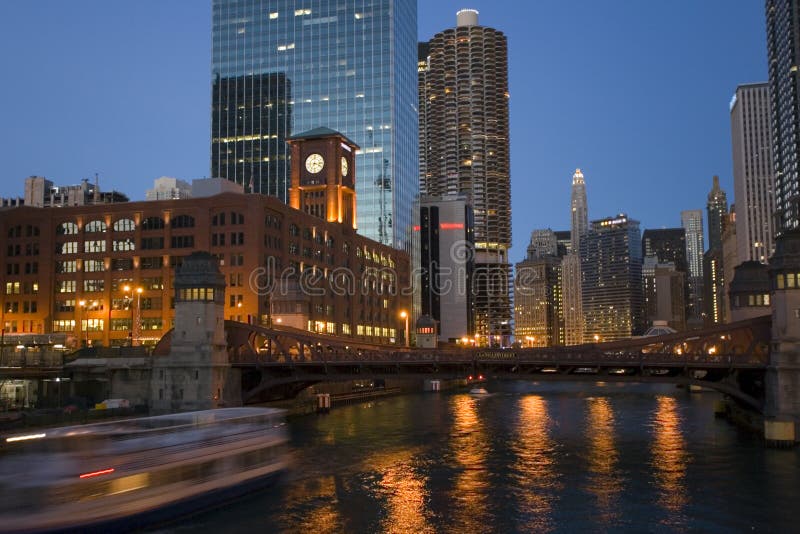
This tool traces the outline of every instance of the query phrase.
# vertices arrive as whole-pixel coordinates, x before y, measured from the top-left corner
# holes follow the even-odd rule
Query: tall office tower
[[[474,318],[472,284],[474,265],[473,236],[473,212],[466,195],[455,195],[437,196],[421,195],[418,204],[418,224],[415,223],[415,236],[419,233],[419,244],[414,246],[415,266],[419,266],[419,281],[414,288],[419,294],[419,310],[415,315],[427,315],[437,321],[439,340],[446,342],[474,336]]]
[[[580,169],[576,169],[572,177],[571,200],[570,206],[571,220],[571,228],[569,235],[568,253],[564,257],[562,263],[562,276],[563,286],[562,290],[565,337],[565,344],[569,345],[582,343],[584,339],[584,316],[582,290],[583,279],[580,252],[580,245],[581,241],[588,231],[588,205],[587,201],[584,176]]]
[[[213,0],[212,57],[212,96],[211,173],[241,183],[247,191],[273,195],[287,202],[291,164],[285,140],[293,134],[325,127],[338,131],[361,147],[355,158],[360,177],[356,184],[358,233],[397,248],[409,249],[413,201],[418,191],[417,81],[415,77],[416,2],[412,0],[378,0],[368,3],[351,0],[311,1],[300,7],[292,0]]]
[[[686,210],[681,212],[682,227],[684,228],[686,237],[686,254],[688,266],[689,284],[689,297],[687,309],[687,321],[692,326],[696,327],[702,325],[703,297],[703,254],[704,250],[703,225],[703,216],[701,210]]]
[[[684,294],[681,300],[687,307],[684,311],[684,322],[691,310],[688,306],[690,294],[689,285],[689,271],[687,259],[686,232],[683,228],[666,228],[662,229],[644,229],[642,240],[642,257],[655,256],[659,264],[673,263],[676,271],[683,274]],[[673,326],[677,330],[682,330],[677,328]]]
[[[511,334],[510,271],[507,252],[511,245],[511,228],[508,77],[506,36],[502,32],[478,24],[478,12],[473,10],[462,10],[457,13],[457,26],[434,35],[427,45],[420,46],[419,51],[427,56],[419,58],[420,126],[420,190],[430,195],[468,194],[474,207],[475,257],[475,292],[476,332],[483,342],[506,343]]]
[[[642,272],[645,309],[645,316],[648,324],[652,325],[659,321],[663,321],[670,327],[677,331],[685,330],[685,319],[684,282],[686,277],[685,273],[676,270],[674,262],[660,263],[656,256],[645,256],[643,261]]]
[[[516,341],[525,346],[555,346],[564,344],[564,336],[561,285],[561,260],[557,254],[557,239],[555,233],[549,230],[536,230],[532,232],[527,259],[516,264],[514,300],[515,333]]]
[[[572,178],[571,199],[571,238],[572,250],[577,252],[580,248],[580,239],[588,232],[588,210],[586,193],[584,176],[580,169],[577,168]]]
[[[733,163],[734,197],[740,213],[736,223],[737,244],[739,261],[758,261],[765,264],[774,250],[774,226],[775,198],[770,119],[771,109],[768,83],[739,85],[731,104],[731,127]]]
[[[645,325],[642,280],[641,238],[638,221],[629,218],[624,213],[618,216],[592,221],[590,229],[581,241],[580,255],[583,275],[582,298],[584,318],[584,342],[598,341],[603,342],[626,338],[643,333]]]
[[[735,204],[731,204],[730,211],[723,231],[722,240],[722,257],[724,284],[723,293],[723,313],[728,323],[732,320],[730,301],[728,297],[730,293],[730,286],[733,279],[735,267],[739,265],[742,261],[738,254]]]
[[[709,325],[726,322],[724,311],[724,291],[725,287],[723,261],[722,240],[724,226],[728,218],[728,210],[726,193],[719,186],[719,177],[714,175],[712,188],[708,195],[707,202],[707,212],[709,239],[709,248],[703,256],[703,288],[704,322]]]
[[[560,231],[556,231],[554,232],[557,238],[558,244],[558,255],[562,257],[568,254],[572,251],[571,244],[571,231],[567,230]]]
[[[727,197],[725,191],[719,187],[719,176],[713,176],[713,183],[712,188],[707,197],[707,214],[709,238],[709,249],[720,249],[722,244],[722,233],[724,224],[727,217],[728,211]]]
[[[772,143],[772,158],[775,187],[775,234],[800,226],[800,176],[798,166],[800,155],[800,83],[798,77],[798,63],[800,59],[800,8],[797,0],[766,0],[767,42]]]

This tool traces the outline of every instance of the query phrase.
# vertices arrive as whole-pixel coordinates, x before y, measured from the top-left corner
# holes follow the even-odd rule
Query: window
[[[59,312],[75,312],[75,305],[76,301],[73,299],[67,299],[65,300],[56,301],[56,310]]]
[[[141,227],[143,231],[155,230],[159,230],[165,228],[165,224],[163,219],[159,217],[146,217],[142,222]]]
[[[84,281],[84,292],[100,292],[104,291],[104,279],[88,279]]]
[[[36,313],[37,311],[37,301],[33,300],[35,301],[24,301],[23,306],[23,313]]]
[[[38,262],[34,262],[28,263],[26,261],[25,266],[25,274],[38,274]]]
[[[231,225],[243,225],[244,223],[244,215],[240,213],[232,212],[230,213],[231,219]]]
[[[163,322],[162,318],[158,317],[143,317],[140,322],[140,326],[141,330],[145,331],[150,330],[163,330]]]
[[[66,222],[59,225],[56,230],[56,235],[76,235],[80,232],[76,223],[70,222]]]
[[[131,251],[135,250],[135,244],[133,239],[128,238],[123,240],[113,240],[113,251]]]
[[[164,290],[163,277],[150,277],[148,278],[142,278],[140,281],[142,287],[146,290]]]
[[[224,226],[226,223],[226,217],[225,213],[221,213],[219,214],[213,215],[212,220],[212,226]]]
[[[74,331],[76,325],[74,318],[69,320],[53,320],[53,332],[69,332]]]
[[[242,232],[235,233],[237,232],[235,232],[230,234],[231,241],[231,245],[243,245],[244,243],[244,233]]]
[[[289,228],[290,235],[294,236],[298,236],[299,234],[299,228],[297,225],[293,224],[291,224]]]
[[[106,251],[106,240],[93,240],[91,241],[86,241],[84,244],[84,252],[89,253],[97,253]]]
[[[233,294],[229,296],[229,307],[233,308],[234,307],[240,307],[243,303],[243,295],[233,295]]]
[[[113,230],[119,232],[126,232],[135,230],[135,223],[132,219],[127,218],[121,219],[116,221],[113,225]]]
[[[171,224],[172,228],[191,228],[195,226],[195,220],[192,216],[188,215],[178,215],[172,219]]]
[[[171,241],[171,248],[190,248],[194,247],[194,236],[190,235],[185,236],[172,236]]]
[[[76,280],[60,280],[62,281],[57,281],[56,286],[56,292],[61,293],[74,293],[76,290]]]
[[[115,258],[111,260],[111,268],[116,271],[121,270],[133,270],[133,260],[130,258]]]
[[[110,324],[110,329],[113,331],[130,331],[132,327],[132,322],[130,318],[112,318]]]
[[[61,243],[56,245],[56,254],[74,254],[78,252],[78,242],[67,242]]]
[[[224,232],[219,234],[212,234],[212,240],[211,245],[214,246],[225,246],[225,236]]]
[[[231,254],[230,257],[230,262],[231,266],[240,266],[244,265],[243,256],[243,254]]]
[[[141,250],[164,249],[164,237],[149,237],[147,238],[141,238]]]
[[[86,224],[85,229],[85,233],[103,233],[107,231],[107,226],[105,222],[100,220],[93,220]]]
[[[84,272],[100,272],[105,271],[105,265],[103,260],[84,260],[83,264]]]
[[[81,331],[99,332],[104,330],[104,320],[100,319],[92,318],[81,320]]]
[[[142,257],[140,263],[141,269],[144,270],[160,269],[162,266],[162,259],[159,255],[155,257]]]

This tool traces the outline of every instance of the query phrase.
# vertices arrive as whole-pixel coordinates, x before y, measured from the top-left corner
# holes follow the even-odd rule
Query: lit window
[[[269,18],[272,19],[277,19],[279,15],[279,13],[277,12],[273,12],[269,14]]]

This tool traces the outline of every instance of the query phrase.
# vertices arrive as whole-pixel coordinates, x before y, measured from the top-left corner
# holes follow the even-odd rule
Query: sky
[[[585,174],[590,220],[625,213],[641,222],[641,228],[680,227],[680,210],[704,209],[715,173],[732,204],[733,190],[729,103],[738,84],[767,80],[764,0],[673,0],[667,3],[642,0],[419,0],[418,7],[419,39],[424,40],[455,24],[455,12],[463,7],[479,9],[479,23],[504,31],[509,41],[509,70],[513,248],[510,260],[522,260],[532,229],[568,229],[571,177],[578,166]],[[118,189],[140,200],[155,178],[167,175],[189,180],[209,174],[211,0],[38,0],[14,1],[0,1],[0,48],[3,52],[0,97],[5,109],[0,119],[0,196],[22,196],[25,176],[43,175],[57,184],[72,184],[99,174],[102,190]]]

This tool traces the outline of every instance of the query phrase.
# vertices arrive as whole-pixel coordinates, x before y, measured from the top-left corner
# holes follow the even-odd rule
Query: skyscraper
[[[584,318],[584,342],[617,340],[644,333],[644,307],[643,303],[641,241],[639,222],[621,214],[615,217],[592,221],[590,230],[581,241],[581,251],[580,255],[583,275],[582,298]]]
[[[536,230],[532,232],[527,258],[523,261],[516,264],[514,309],[516,340],[524,346],[555,346],[564,344],[564,338],[561,289],[561,260],[557,254],[557,238],[554,232],[549,230]]]
[[[457,13],[457,26],[438,33],[426,44],[419,45],[419,53],[428,55],[418,58],[420,103],[420,190],[430,195],[468,194],[474,208],[476,333],[484,340],[505,343],[511,334],[510,271],[507,252],[511,245],[511,227],[507,43],[505,35],[498,30],[478,25],[478,11],[462,10]]]
[[[739,85],[731,105],[731,128],[733,163],[734,197],[738,210],[736,222],[737,250],[739,261],[758,261],[766,264],[774,249],[774,224],[775,198],[770,121],[771,109],[768,82]]]
[[[722,237],[725,225],[728,220],[728,209],[726,193],[720,188],[718,176],[713,176],[712,188],[707,197],[707,212],[709,239],[709,247],[703,256],[704,320],[707,324],[716,324],[725,322],[724,306],[725,288],[722,242]]]
[[[685,320],[691,309],[688,305],[690,296],[689,281],[689,271],[687,257],[686,232],[684,228],[664,228],[660,229],[645,229],[642,238],[642,254],[645,261],[649,258],[655,258],[653,269],[658,265],[673,264],[676,273],[681,273],[680,280],[683,285],[683,293],[680,299],[672,299],[673,302],[680,302],[685,308],[681,314],[681,319],[670,325],[677,330],[683,330],[685,326]],[[652,270],[653,278],[656,272]],[[663,316],[657,319],[664,319]]]
[[[766,0],[767,43],[772,139],[772,157],[775,185],[775,229],[777,233],[800,226],[800,176],[798,166],[800,161],[800,89],[798,75],[798,62],[800,58],[800,11],[797,0]],[[740,214],[744,206],[739,206]]]
[[[571,239],[573,251],[578,251],[580,247],[580,238],[585,235],[588,229],[588,210],[586,193],[584,176],[580,169],[577,168],[572,178],[571,199]]]
[[[415,71],[416,2],[412,0],[378,0],[368,3],[352,0],[312,0],[300,8],[291,0],[213,0],[212,57],[212,96],[211,173],[241,183],[247,190],[273,195],[287,202],[291,162],[285,140],[293,134],[325,127],[337,130],[361,147],[356,156],[359,180],[355,185],[358,199],[357,224],[360,234],[398,248],[408,248],[413,200],[418,191],[417,98]]]
[[[582,296],[582,270],[580,252],[580,243],[588,231],[588,205],[587,201],[584,176],[580,169],[576,169],[572,177],[571,196],[571,209],[570,252],[562,259],[562,285],[565,344],[570,345],[582,343],[584,339],[584,320]]]
[[[687,321],[698,327],[702,322],[703,266],[704,239],[703,234],[703,215],[701,210],[686,210],[681,212],[681,219],[686,238],[686,253],[689,275],[689,295]]]
[[[727,218],[728,208],[726,192],[719,187],[719,177],[715,175],[712,180],[712,188],[707,197],[707,214],[709,238],[709,249],[721,249],[723,226]]]

